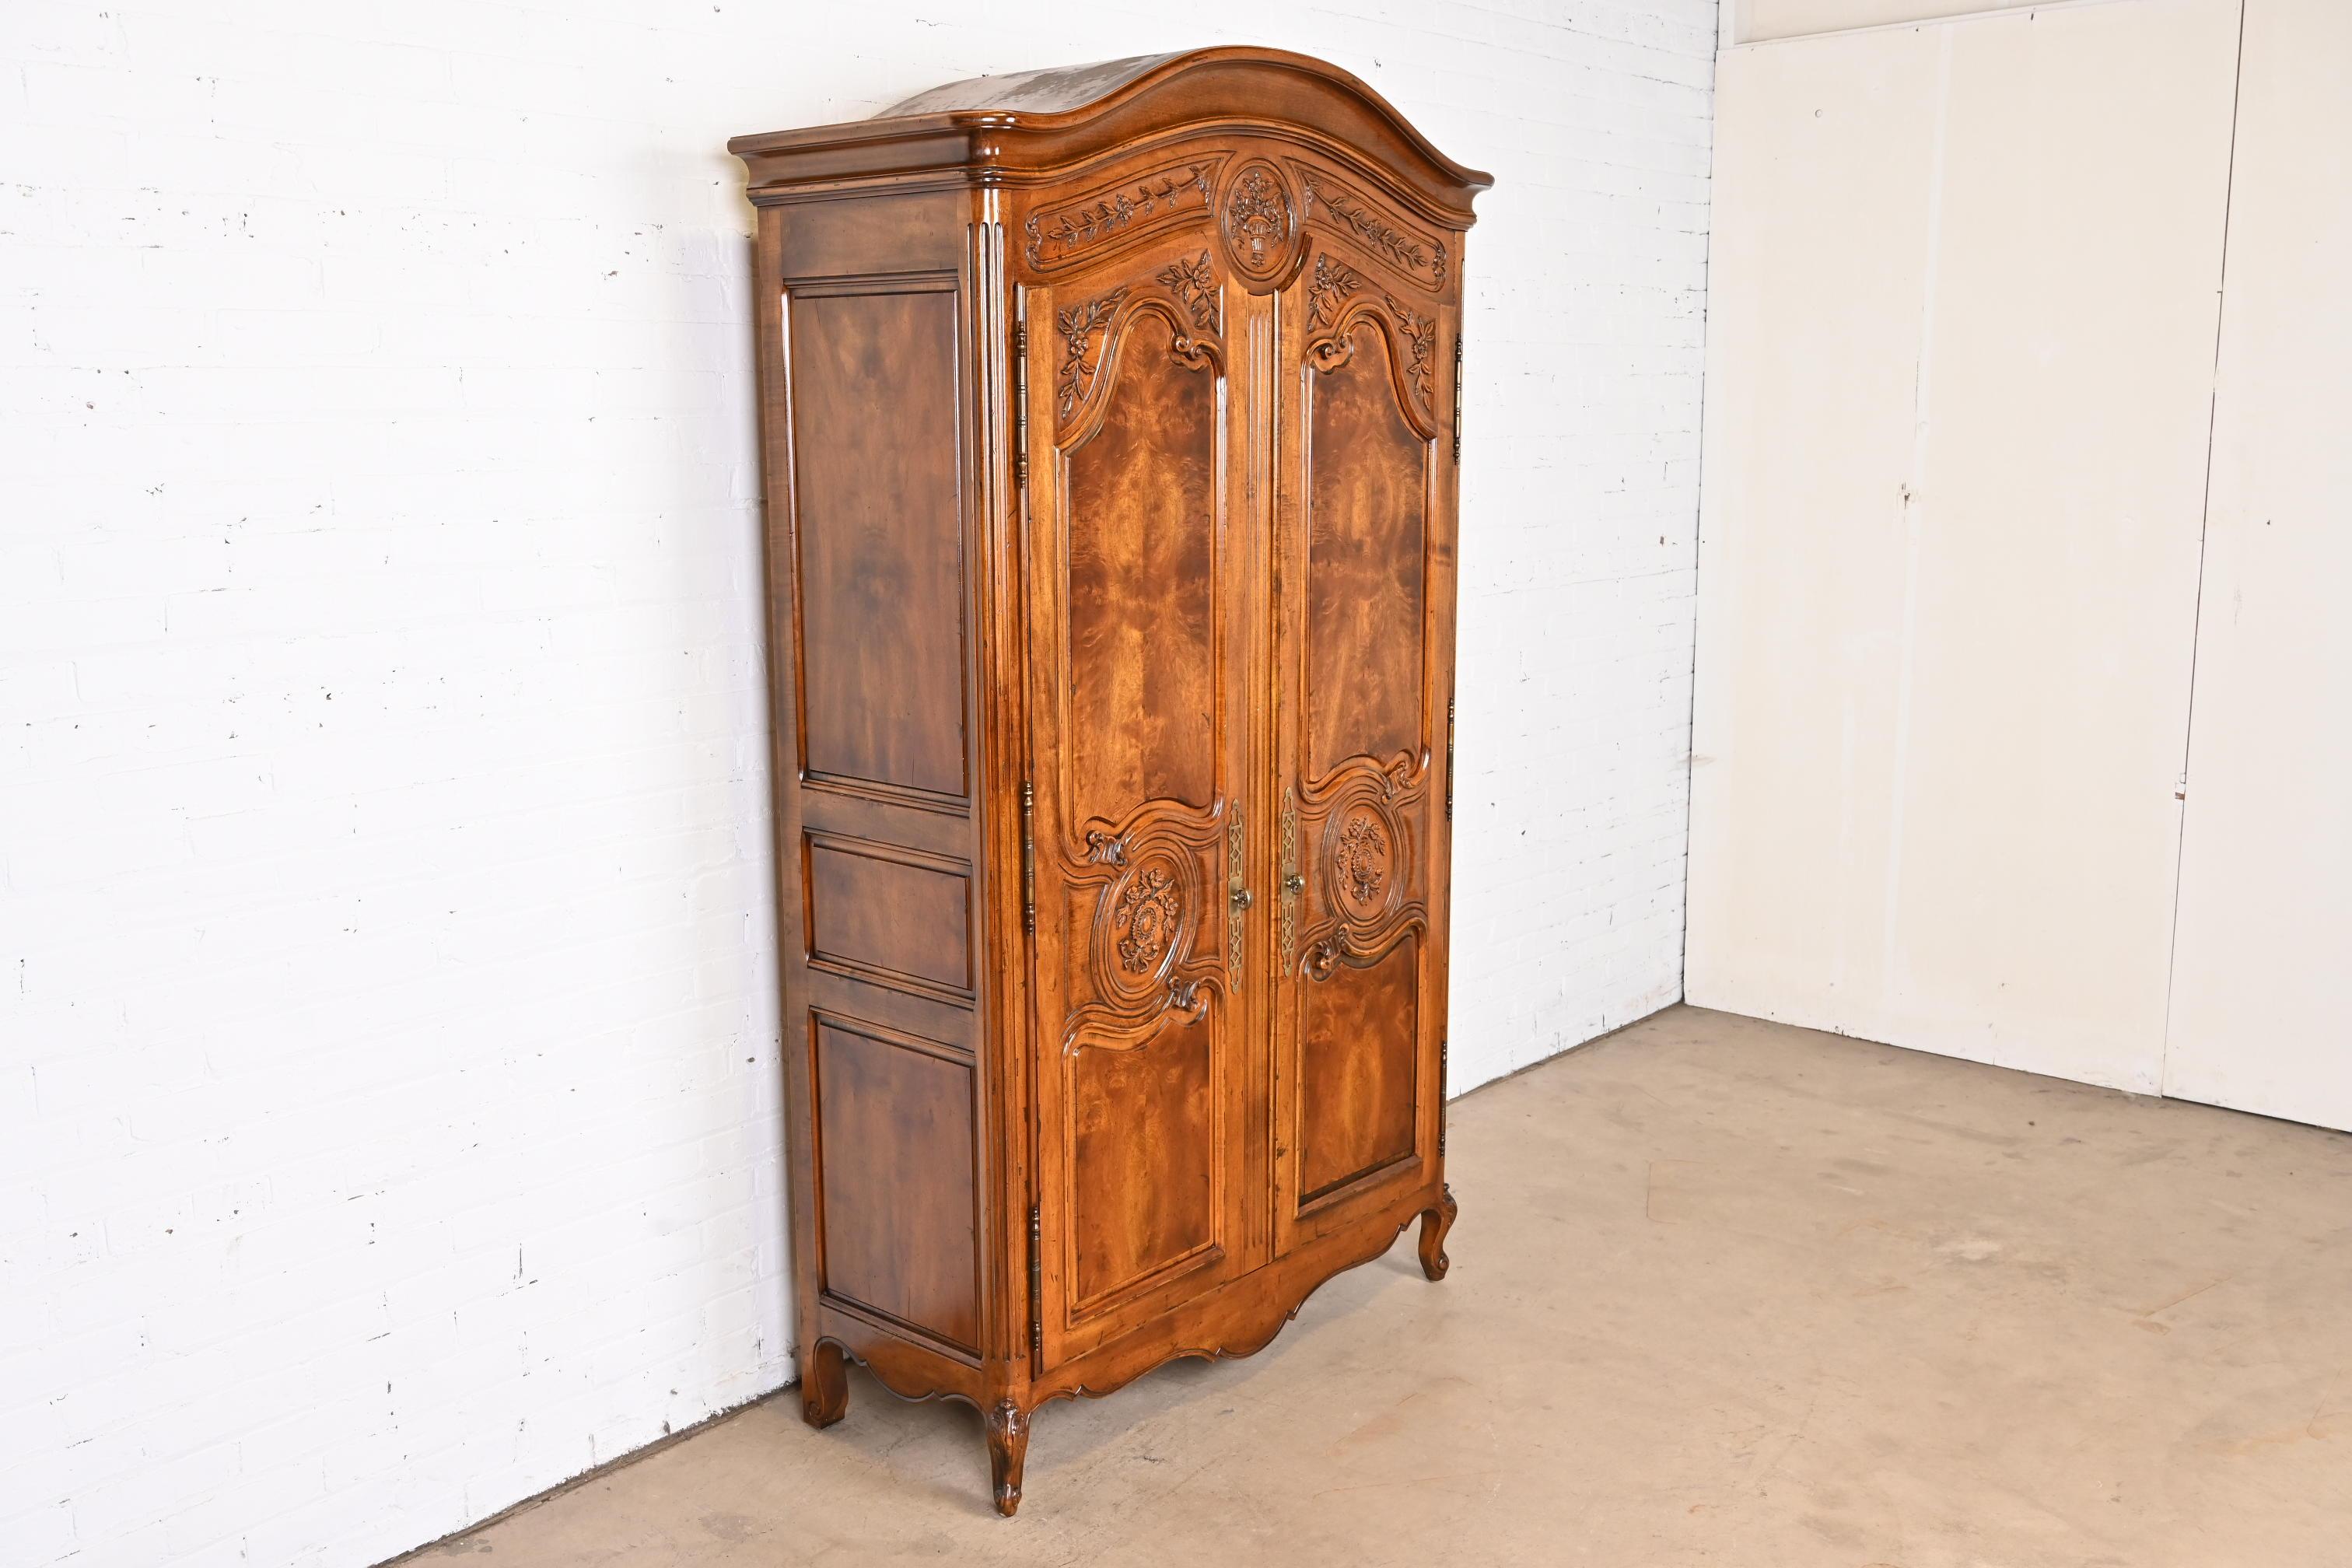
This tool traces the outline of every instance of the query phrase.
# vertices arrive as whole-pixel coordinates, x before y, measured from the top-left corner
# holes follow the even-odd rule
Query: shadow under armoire
[[[925,92],[866,122],[737,138],[758,216],[755,263],[769,573],[788,1163],[804,1415],[821,1426],[845,1414],[846,1356],[900,1395],[959,1397],[983,1413],[1000,1511],[1017,1507],[1030,1411],[1056,1396],[1104,1394],[1171,1358],[1255,1351],[1334,1273],[1377,1258],[1419,1215],[1423,1268],[1436,1279],[1454,1205],[1443,1179],[1463,238],[1487,176],[1449,161],[1355,77],[1297,54],[1229,47],[975,80]]]

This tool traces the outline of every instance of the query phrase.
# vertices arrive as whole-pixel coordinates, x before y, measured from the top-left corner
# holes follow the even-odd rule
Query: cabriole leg
[[[1438,1205],[1422,1212],[1418,1248],[1420,1260],[1426,1278],[1433,1282],[1443,1279],[1449,1267],[1449,1260],[1444,1249],[1444,1239],[1458,1213],[1458,1205],[1448,1185],[1444,1186]]]
[[[983,1416],[991,1463],[993,1497],[997,1512],[1009,1518],[1016,1512],[1022,1495],[1023,1472],[1029,1433],[1028,1414],[1010,1398],[1001,1401]]]
[[[810,1426],[821,1428],[839,1421],[845,1413],[847,1392],[845,1357],[841,1346],[831,1340],[820,1340],[807,1348],[803,1361],[801,1390],[803,1418]]]

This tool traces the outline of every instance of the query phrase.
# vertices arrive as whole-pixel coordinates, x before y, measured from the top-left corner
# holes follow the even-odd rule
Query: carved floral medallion
[[[1242,167],[1227,187],[1220,222],[1234,269],[1258,284],[1269,281],[1291,264],[1298,221],[1286,185],[1271,164],[1259,163]]]
[[[1334,870],[1343,901],[1356,910],[1376,909],[1389,875],[1391,848],[1388,836],[1375,816],[1367,811],[1350,816],[1342,826],[1335,851]]]
[[[1129,884],[1114,909],[1114,930],[1118,933],[1117,947],[1121,964],[1129,973],[1150,973],[1173,942],[1181,914],[1181,891],[1168,868],[1157,864],[1144,868]]]

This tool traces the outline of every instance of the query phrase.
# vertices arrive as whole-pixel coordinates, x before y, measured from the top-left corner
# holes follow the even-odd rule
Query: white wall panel
[[[2236,27],[2232,0],[2140,0],[1737,49],[1722,59],[1702,536],[1688,989],[1692,1001],[2060,1075],[2153,1091],[2159,1075]]]
[[[2084,0],[1725,0],[1731,25],[1728,43],[1770,40],[1833,31],[1927,21],[2029,5],[2045,10]]]
[[[2325,1125],[2352,1129],[2352,1016],[2345,983],[2352,963],[2352,8],[2336,0],[2248,0],[2213,443],[2213,472],[2198,655],[2165,1092]]]

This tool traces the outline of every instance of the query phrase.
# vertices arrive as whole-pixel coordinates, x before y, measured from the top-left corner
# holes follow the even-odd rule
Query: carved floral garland
[[[1196,260],[1177,259],[1156,275],[1157,280],[1171,290],[1188,310],[1196,328],[1204,331],[1215,330],[1218,314],[1218,285],[1207,253],[1204,249]]]
[[[1137,221],[1149,219],[1157,212],[1171,212],[1191,204],[1193,195],[1204,209],[1209,202],[1211,163],[1166,170],[1056,213],[1033,216],[1026,221],[1027,256],[1032,267],[1063,258],[1115,235]]]
[[[1430,272],[1433,288],[1442,288],[1446,275],[1447,253],[1443,242],[1423,240],[1387,223],[1374,208],[1349,194],[1310,174],[1305,179],[1311,195],[1362,240],[1389,256],[1409,273]]]
[[[1056,386],[1060,416],[1066,419],[1084,398],[1100,364],[1091,354],[1093,335],[1107,323],[1130,290],[1124,285],[1103,297],[1059,310],[1056,322],[1064,339],[1064,356],[1058,372]]]

